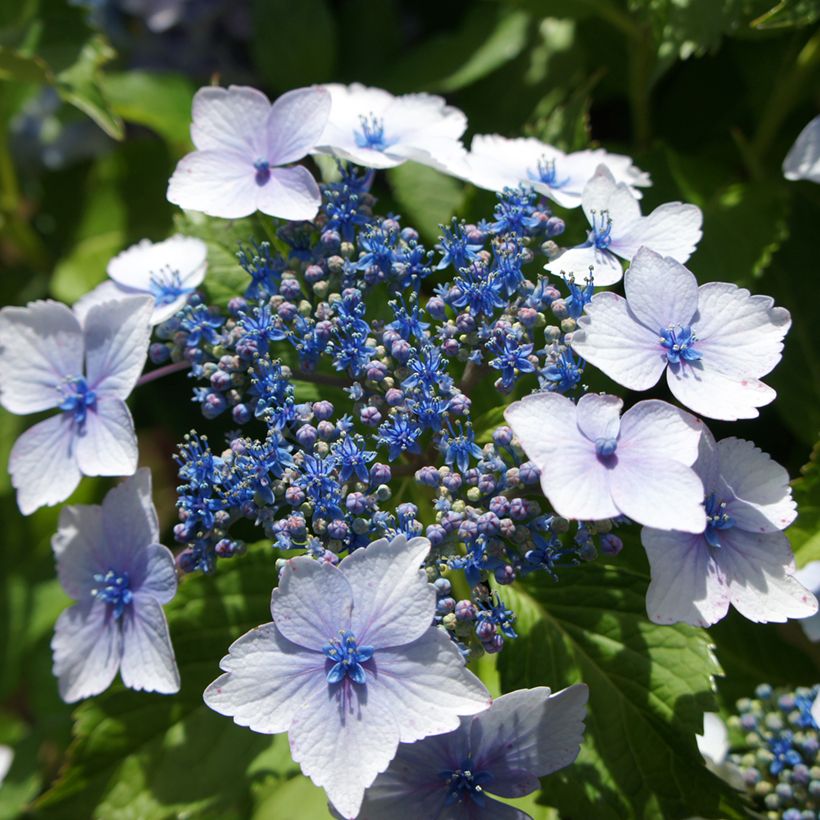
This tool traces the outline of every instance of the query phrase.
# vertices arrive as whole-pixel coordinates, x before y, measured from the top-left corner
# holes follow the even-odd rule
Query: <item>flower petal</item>
[[[141,592],[136,593],[131,606],[126,608],[122,616],[122,646],[121,675],[124,685],[133,689],[170,694],[179,691],[180,679],[165,615],[159,603],[152,597]]]
[[[627,232],[618,234],[617,242],[613,241],[612,250],[627,259],[633,258],[641,246],[645,246],[665,257],[671,257],[682,263],[687,261],[693,252],[702,236],[701,228],[703,219],[701,210],[695,205],[674,202],[662,204],[648,215],[631,224]]]
[[[54,658],[53,673],[58,678],[60,695],[65,702],[69,703],[98,694],[108,688],[117,673],[122,653],[122,642],[119,626],[105,605],[97,600],[70,607],[59,616],[51,643]]]
[[[65,379],[81,375],[83,367],[83,341],[82,330],[77,319],[65,305],[50,301],[36,301],[24,308],[7,307],[0,310],[0,404],[14,414],[27,414],[57,407],[63,398],[56,388]]]
[[[165,271],[178,273],[182,284],[188,288],[197,286],[203,281],[207,259],[207,245],[198,238],[176,235],[157,244],[145,239],[123,251],[109,261],[107,268],[108,275],[115,282],[125,288],[150,292],[153,277]]]
[[[96,392],[99,400],[101,394],[108,394],[124,399],[131,393],[141,373],[146,360],[151,333],[151,316],[154,306],[154,300],[147,296],[133,295],[96,305],[89,310],[83,322],[86,347],[86,373],[89,387]]]
[[[585,437],[594,443],[599,438],[617,439],[620,426],[620,414],[624,402],[618,397],[606,394],[600,394],[588,393],[581,397],[577,404],[576,415],[578,428]]]
[[[647,591],[646,608],[650,620],[659,624],[687,623],[694,626],[708,626],[719,621],[727,614],[730,602],[728,587],[722,570],[711,556],[707,542],[702,536],[664,531],[645,527],[640,534],[650,565],[651,581]]]
[[[81,475],[75,454],[76,441],[71,414],[60,413],[37,424],[25,431],[13,445],[9,459],[9,471],[13,485],[17,490],[17,502],[22,514],[27,515],[42,506],[51,506],[68,498],[78,485]]]
[[[142,468],[107,493],[102,504],[104,533],[112,555],[131,563],[131,558],[142,553],[149,544],[157,544],[159,540],[159,526],[156,512],[152,499],[151,471],[146,468]],[[120,567],[133,575],[133,569],[125,563]]]
[[[124,476],[133,474],[137,468],[138,450],[134,424],[129,409],[122,399],[111,397],[98,402],[95,410],[87,414],[82,433],[76,437],[76,452],[77,464],[84,475]]]
[[[545,265],[545,269],[553,274],[563,276],[573,275],[578,279],[584,279],[591,275],[595,285],[599,287],[612,285],[620,281],[623,275],[623,269],[620,261],[616,255],[607,250],[601,250],[593,246],[583,245],[566,251]]]
[[[247,157],[251,163],[260,158],[265,158],[265,131],[267,118],[271,108],[269,100],[262,92],[250,87],[231,85],[228,89],[210,86],[199,89],[193,98],[191,136],[194,146],[201,151],[207,150],[236,152]]]
[[[257,207],[263,213],[291,221],[309,220],[315,217],[321,202],[321,194],[315,179],[305,167],[298,166],[271,169],[271,176],[267,183],[258,189]]]
[[[90,590],[97,585],[93,577],[97,573],[107,571],[110,567],[107,560],[107,541],[102,522],[102,508],[98,505],[70,505],[60,510],[58,529],[52,539],[52,547],[55,555],[59,580],[66,593],[76,600],[81,600],[90,596]]]
[[[639,323],[628,307],[626,300],[614,293],[604,292],[595,295],[585,308],[586,314],[578,319],[578,329],[572,333],[571,347],[576,353],[599,369],[616,382],[632,390],[646,390],[656,384],[667,364],[666,352],[658,343],[658,335]]]
[[[783,161],[782,168],[785,178],[791,180],[807,180],[820,184],[820,115],[810,121],[800,133]]]
[[[80,323],[84,323],[90,309],[95,306],[104,303],[113,301],[129,295],[146,295],[141,292],[123,288],[111,279],[106,279],[89,292],[78,299],[72,306],[72,311]]]
[[[606,212],[612,221],[613,234],[618,237],[624,234],[630,226],[637,222],[641,216],[640,205],[627,184],[617,183],[612,173],[606,165],[600,164],[584,189],[582,197],[582,207],[590,225],[594,224],[596,218],[600,221],[602,212]],[[604,283],[596,278],[597,285]]]
[[[647,247],[642,247],[637,252],[624,278],[624,286],[629,308],[638,321],[657,336],[662,329],[690,325],[698,309],[699,292],[696,279],[690,271],[672,257],[664,257]]]
[[[277,627],[284,637],[300,646],[318,652],[341,631],[350,629],[353,600],[353,592],[346,576],[339,568],[306,556],[299,556],[288,560],[279,577],[278,587],[272,591],[271,612]]]
[[[621,418],[620,437],[618,447],[619,453],[639,454],[666,458],[678,461],[688,466],[692,465],[698,457],[701,433],[705,426],[701,420],[664,401],[656,400],[644,400],[631,407]]]
[[[264,157],[273,165],[283,165],[300,159],[309,153],[317,144],[326,126],[331,108],[331,95],[326,89],[319,87],[294,89],[279,97],[274,103],[267,117],[266,129],[267,133],[267,152]]]
[[[350,628],[359,643],[380,648],[407,644],[418,638],[428,630],[435,613],[436,596],[434,587],[429,583],[422,564],[430,549],[430,542],[425,538],[415,538],[408,540],[402,533],[390,541],[383,539],[356,550],[343,559],[339,567],[349,581],[353,595],[353,608]]]
[[[325,656],[319,653],[307,651],[286,639],[272,622],[253,629],[233,642],[220,662],[220,668],[226,672],[208,686],[203,696],[205,704],[218,713],[232,717],[235,723],[260,733],[271,734],[288,731],[294,716],[302,706],[324,696],[328,686],[325,676]]]

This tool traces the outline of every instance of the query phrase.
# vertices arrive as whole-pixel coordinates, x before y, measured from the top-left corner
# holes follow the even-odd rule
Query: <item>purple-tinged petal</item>
[[[17,491],[17,502],[22,514],[27,515],[42,506],[51,506],[68,498],[78,485],[81,477],[75,454],[76,442],[71,414],[61,413],[38,423],[24,432],[17,440],[12,448],[9,460],[9,471],[13,485]]]
[[[789,180],[806,180],[820,184],[820,115],[812,119],[802,130],[783,161],[782,168],[785,178]]]
[[[614,293],[606,292],[595,295],[585,308],[586,314],[578,320],[578,328],[572,335],[571,347],[580,356],[618,383],[632,390],[647,390],[656,384],[667,364],[666,351],[658,343],[658,334],[639,323],[629,309],[626,300]]]
[[[273,165],[282,165],[299,160],[311,151],[317,144],[326,126],[331,107],[331,95],[327,90],[321,87],[294,89],[282,95],[274,103],[267,117],[266,127],[267,137],[267,152],[264,157]]]
[[[102,396],[111,395],[124,400],[132,391],[142,371],[146,359],[151,333],[151,316],[154,306],[153,298],[134,295],[97,305],[90,309],[83,322],[86,346],[86,376],[89,387],[97,393],[98,401]]]
[[[237,153],[208,150],[192,152],[180,160],[169,182],[167,193],[168,201],[186,210],[198,211],[219,218],[236,219],[248,216],[257,211],[260,188],[256,181],[255,159]]]
[[[640,524],[661,529],[700,533],[705,530],[707,521],[703,505],[704,489],[701,480],[692,469],[677,461],[657,456],[621,452],[619,447],[617,468],[612,471],[610,478],[612,499],[622,513]]]
[[[636,404],[625,413],[621,420],[620,437],[618,448],[619,453],[628,453],[673,459],[687,466],[692,465],[698,457],[701,432],[705,426],[701,420],[663,401],[657,400],[644,400]]]
[[[663,256],[648,247],[642,247],[637,252],[624,278],[624,286],[630,312],[647,328],[654,333],[656,340],[661,329],[690,326],[698,309],[699,291],[695,276],[674,258]]]
[[[699,442],[697,459],[692,466],[702,481],[707,494],[712,492],[722,485],[720,474],[720,465],[717,446],[713,435],[707,426],[703,423]]]
[[[462,656],[445,632],[436,627],[428,627],[427,632],[411,644],[395,648],[379,649],[374,654],[372,662],[375,672],[367,678],[368,697],[383,697],[398,725],[401,742],[413,742],[425,737],[455,730],[460,724],[459,716],[476,714],[489,707],[493,700],[484,684],[466,667]]]
[[[412,642],[427,631],[434,615],[436,596],[434,587],[429,583],[422,564],[430,549],[430,542],[424,538],[407,539],[403,534],[390,541],[382,539],[355,551],[342,560],[339,567],[349,581],[353,594],[353,608],[350,628],[360,645],[370,645],[377,648],[403,645]]]
[[[646,605],[648,617],[655,623],[666,624],[684,622],[694,626],[709,626],[719,621],[727,614],[730,602],[728,586],[722,569],[712,556],[706,541],[702,536],[644,528],[641,533],[641,539],[650,563],[651,581],[647,592]]]
[[[784,622],[790,618],[806,618],[818,612],[818,600],[794,578],[794,560],[788,540],[782,532],[760,533],[746,532],[736,527],[722,531],[720,553],[716,557],[727,578],[731,603],[746,618],[755,622]]]
[[[315,217],[321,202],[321,194],[315,179],[305,167],[299,165],[286,168],[271,168],[268,182],[260,187],[257,194],[257,206],[260,211],[266,214],[291,221],[309,220]]]
[[[108,611],[108,607],[102,602],[92,601],[70,607],[59,616],[51,643],[54,658],[53,671],[58,680],[60,694],[63,700],[69,703],[101,693],[111,684],[118,670],[122,653],[122,639],[119,624]]]
[[[734,496],[727,511],[740,529],[756,532],[768,532],[785,529],[793,522],[797,514],[796,504],[792,498],[788,474],[784,468],[750,442],[734,438],[720,440],[717,445],[721,477],[731,489]]]
[[[617,240],[612,243],[612,250],[627,259],[632,259],[643,245],[665,257],[671,257],[682,263],[686,262],[694,251],[702,236],[702,226],[703,216],[701,210],[695,205],[673,202],[662,204],[648,215],[631,224],[625,233],[619,233]]]
[[[0,311],[0,404],[14,414],[29,414],[56,407],[64,400],[57,388],[65,379],[80,376],[83,368],[83,341],[82,330],[77,319],[65,305],[50,301],[36,301],[24,308],[7,307]]]
[[[175,561],[172,553],[168,548],[160,544],[149,544],[144,549],[145,558],[142,567],[142,577],[134,576],[131,588],[138,589],[141,594],[152,597],[161,604],[167,604],[176,594],[178,582]]]
[[[611,395],[588,393],[581,397],[576,406],[578,428],[585,437],[594,443],[600,439],[610,440],[614,441],[618,436],[620,425],[620,414],[624,403],[620,398]]]
[[[132,603],[122,614],[122,645],[121,676],[125,686],[137,690],[170,694],[179,691],[180,680],[164,612],[158,602],[152,597],[136,592]]]
[[[263,93],[253,88],[244,86],[229,86],[229,88],[205,87],[198,90],[193,99],[191,137],[196,149],[238,153],[248,157],[251,163],[256,159],[265,157],[266,141],[266,123],[271,107],[269,100]]]
[[[203,695],[205,704],[218,713],[232,717],[235,723],[260,733],[271,734],[288,731],[295,715],[304,704],[316,703],[328,689],[324,671],[326,658],[319,652],[310,652],[286,639],[273,624],[269,623],[253,629],[235,641],[220,662],[220,668],[226,672],[208,686]]]
[[[638,222],[641,217],[640,207],[629,186],[623,183],[617,183],[610,169],[605,164],[600,164],[584,188],[582,196],[582,207],[589,223],[593,225],[597,219],[599,224],[604,211],[612,221],[613,233],[617,236],[623,235],[630,226]],[[596,284],[603,284],[596,278]]]
[[[521,797],[540,788],[539,779],[571,764],[577,757],[583,737],[588,688],[581,683],[554,694],[546,687],[520,690],[503,695],[494,702],[492,707],[474,718],[471,724],[472,757],[476,771],[490,771],[493,779],[485,786],[489,792],[507,798]]]
[[[137,441],[132,417],[126,404],[120,398],[110,397],[98,401],[96,408],[87,414],[83,430],[75,439],[77,464],[84,475],[94,476],[99,475],[120,476],[133,474],[137,467],[138,452]]]
[[[142,468],[107,493],[102,504],[104,533],[112,556],[118,559],[117,569],[128,571],[132,578],[132,585],[137,582],[134,574],[133,557],[142,556],[147,545],[159,543],[159,525],[151,494],[152,490],[151,473],[147,468]],[[145,560],[143,556],[140,568],[144,570]]]
[[[616,255],[607,250],[601,250],[594,246],[581,246],[567,250],[546,265],[545,269],[551,273],[559,276],[572,275],[579,280],[583,280],[591,274],[595,285],[599,287],[612,285],[620,281],[623,275],[622,264]]]
[[[279,577],[279,585],[272,591],[271,612],[276,626],[285,638],[307,649],[319,652],[332,639],[337,638],[340,632],[350,629],[354,597],[350,584],[344,573],[338,568],[328,563],[317,561],[306,555],[288,560]]]
[[[89,597],[92,589],[97,586],[93,575],[102,572],[106,572],[110,567],[107,560],[108,542],[103,528],[102,509],[97,505],[70,505],[60,510],[58,529],[51,541],[57,564],[57,572],[61,585],[67,594],[76,600],[83,600]]]

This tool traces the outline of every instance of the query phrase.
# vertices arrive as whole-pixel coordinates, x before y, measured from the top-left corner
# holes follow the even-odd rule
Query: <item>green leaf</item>
[[[782,0],[759,17],[752,21],[752,27],[763,30],[804,27],[814,24],[820,17],[820,3],[816,0]]]
[[[17,82],[26,82],[42,84],[50,84],[52,80],[51,72],[48,66],[42,59],[35,55],[27,56],[6,47],[0,46],[0,80],[13,80]]]
[[[112,820],[136,817],[159,820],[174,816],[247,817],[251,809],[253,782],[293,774],[293,765],[281,747],[287,740],[256,734],[209,710],[202,701],[202,691],[219,673],[218,663],[232,641],[251,628],[270,620],[269,599],[276,577],[273,552],[262,544],[235,561],[225,563],[214,576],[190,576],[184,579],[176,598],[165,608],[182,678],[182,690],[174,697],[129,691],[117,683],[102,695],[76,709],[74,736],[62,774],[37,803],[38,817],[91,817]],[[285,771],[275,771],[272,767],[282,765]]]
[[[794,553],[797,566],[802,567],[811,561],[820,560],[820,441],[818,441],[811,454],[810,461],[801,470],[801,476],[792,482],[794,498],[798,506],[798,516],[787,532]]]
[[[465,186],[460,181],[426,166],[412,162],[406,162],[386,172],[394,194],[409,223],[416,227],[427,241],[435,241],[439,235],[439,224],[449,224],[451,217],[462,207],[465,197]]]
[[[518,613],[518,640],[508,641],[499,659],[503,690],[547,684],[556,690],[579,681],[591,688],[586,737],[575,765],[545,780],[542,801],[557,808],[563,816],[604,818],[714,816],[718,810],[735,817],[729,804],[721,805],[729,789],[706,769],[695,744],[695,734],[702,730],[702,713],[716,708],[713,679],[721,671],[711,651],[707,633],[684,625],[661,626],[650,623],[645,614],[646,575],[636,569],[591,564],[562,571],[558,584],[544,577],[503,589],[503,600]]]

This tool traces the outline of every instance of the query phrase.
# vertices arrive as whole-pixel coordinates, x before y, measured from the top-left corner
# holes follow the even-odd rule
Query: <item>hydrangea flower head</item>
[[[325,86],[332,98],[332,106],[326,128],[317,143],[317,151],[330,154],[368,168],[390,168],[411,160],[446,170],[449,164],[465,152],[460,140],[467,126],[466,116],[459,110],[447,105],[442,97],[426,94],[410,94],[396,97],[384,90],[355,84],[349,85],[330,84]]]
[[[212,216],[232,219],[247,216],[258,210],[269,215],[291,220],[313,219],[322,201],[318,185],[308,170],[300,165],[284,167],[303,158],[312,150],[325,126],[330,108],[330,95],[321,88],[296,89],[280,96],[273,105],[262,92],[246,86],[231,86],[227,88],[209,87],[200,89],[194,97],[191,136],[196,150],[180,160],[169,183],[167,199],[185,209],[200,211]]]
[[[395,755],[398,744],[456,729],[461,715],[473,714],[487,708],[492,700],[482,683],[466,668],[458,650],[443,631],[431,625],[436,610],[436,592],[420,567],[431,547],[428,539],[397,536],[391,541],[381,540],[353,552],[336,566],[303,555],[287,562],[271,600],[273,622],[256,628],[234,642],[220,664],[225,673],[208,687],[203,698],[209,707],[258,733],[288,732],[292,757],[316,784],[325,789],[332,804],[346,818],[357,814],[365,790]]]
[[[622,399],[604,394],[585,394],[577,403],[557,393],[536,393],[509,405],[503,414],[528,457],[539,468],[542,489],[557,513],[563,517],[580,520],[603,520],[623,515],[640,523],[655,522],[654,526],[695,533],[704,531],[706,519],[702,505],[703,485],[690,466],[697,457],[701,423],[693,417],[662,401],[652,400],[639,402],[621,417]]]
[[[174,559],[169,549],[159,543],[158,519],[152,502],[150,471],[143,469],[107,493],[102,505],[67,506],[61,511],[58,530],[52,540],[60,582],[64,590],[77,602],[59,616],[51,644],[54,655],[54,673],[58,678],[61,697],[68,703],[97,694],[108,688],[119,670],[124,684],[130,688],[169,694],[179,690],[179,676],[162,606],[175,596],[177,581]]]
[[[571,274],[580,279],[588,275],[592,267],[596,286],[612,285],[622,278],[621,259],[631,260],[643,245],[683,263],[687,261],[701,237],[702,214],[698,206],[676,202],[662,204],[646,216],[642,216],[638,202],[627,184],[616,180],[609,168],[602,164],[585,186],[582,196],[582,207],[591,227],[586,242],[561,254],[546,265],[545,269],[554,274]]]
[[[820,184],[820,114],[810,121],[800,133],[784,160],[782,169],[786,179],[793,180],[807,180]]]
[[[580,207],[584,188],[601,164],[606,165],[616,182],[624,183],[637,199],[642,196],[637,186],[651,185],[649,175],[635,167],[628,156],[607,153],[604,149],[585,150],[567,154],[534,138],[509,139],[496,135],[476,135],[472,141],[465,175],[474,185],[499,192],[507,188],[515,188],[522,184],[530,187],[566,208]]]
[[[132,418],[125,402],[143,369],[148,347],[153,300],[144,296],[126,296],[94,306],[81,318],[64,305],[50,301],[37,301],[24,308],[7,307],[0,311],[0,404],[10,412],[21,415],[57,408],[63,412],[33,425],[17,439],[10,454],[9,469],[20,509],[26,515],[41,506],[60,503],[74,491],[82,475],[131,475],[137,467],[137,443]]]
[[[402,744],[393,762],[366,793],[360,816],[361,820],[388,820],[410,816],[462,820],[527,820],[530,815],[494,799],[491,794],[506,798],[522,797],[540,788],[539,779],[571,764],[577,757],[583,736],[588,689],[586,685],[576,684],[553,695],[547,687],[519,690],[500,696],[489,709],[475,716],[462,718],[459,728],[447,734],[435,736],[413,744]]]
[[[817,599],[794,578],[794,560],[788,540],[782,531],[797,517],[786,471],[750,442],[730,437],[716,443],[710,431],[704,428],[694,469],[704,482],[707,525],[701,534],[676,533],[650,528],[642,530],[642,541],[649,559],[652,579],[647,594],[647,611],[652,621],[665,624],[682,621],[693,625],[708,626],[724,618],[731,603],[744,617],[756,622],[783,622],[790,618],[808,617],[818,611]]]
[[[95,304],[129,294],[150,295],[154,300],[155,305],[151,320],[152,324],[158,324],[170,318],[185,305],[190,295],[204,280],[207,264],[207,246],[201,239],[177,235],[156,244],[146,238],[117,255],[108,264],[107,271],[110,278],[74,304],[74,309],[84,314]]]
[[[634,390],[645,390],[655,385],[665,370],[669,388],[681,404],[706,417],[729,420],[757,417],[757,408],[772,402],[777,393],[759,380],[780,362],[783,338],[791,325],[789,311],[774,306],[771,297],[750,294],[747,290],[728,283],[707,283],[699,287],[693,274],[675,260],[643,247],[636,255],[624,279],[626,299],[609,292],[594,295],[570,343],[576,352],[619,384]]]

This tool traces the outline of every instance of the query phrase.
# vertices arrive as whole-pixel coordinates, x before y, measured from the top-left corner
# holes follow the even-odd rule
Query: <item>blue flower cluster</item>
[[[214,449],[207,436],[191,433],[179,448],[179,518],[174,535],[186,548],[177,560],[184,571],[213,571],[217,559],[242,553],[245,544],[233,533],[249,521],[285,555],[297,549],[329,562],[380,537],[425,535],[434,546],[428,569],[440,592],[439,618],[465,652],[479,648],[495,653],[514,634],[514,614],[505,606],[497,588],[536,570],[555,576],[560,567],[621,549],[609,521],[575,525],[542,511],[538,470],[514,444],[511,429],[473,416],[471,394],[481,382],[506,395],[524,378],[528,385],[564,393],[580,389],[583,364],[566,345],[593,287],[568,281],[566,296],[542,278],[524,276],[524,266],[552,250],[563,225],[530,190],[505,190],[491,220],[474,225],[452,221],[434,250],[425,249],[414,229],[402,226],[399,216],[373,216],[372,176],[342,169],[342,181],[324,186],[324,205],[314,223],[290,223],[278,228],[273,239],[242,246],[236,256],[250,280],[244,294],[231,300],[224,312],[207,305],[199,294],[176,316],[157,327],[152,361],[187,361],[198,384],[193,395],[207,420],[229,415],[233,426],[224,448]],[[447,571],[460,572],[461,598],[453,598]]]

